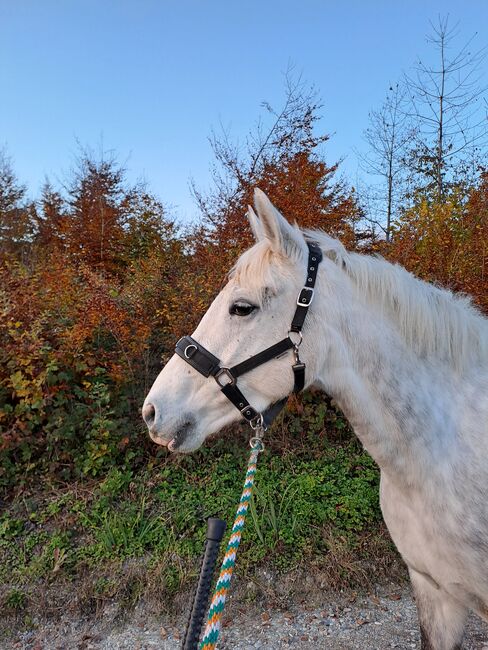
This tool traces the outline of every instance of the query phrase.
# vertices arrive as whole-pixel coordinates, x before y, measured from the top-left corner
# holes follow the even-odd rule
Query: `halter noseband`
[[[294,375],[294,385],[293,392],[298,393],[303,389],[305,382],[305,364],[299,359],[299,347],[302,341],[302,329],[309,307],[312,302],[319,263],[322,261],[322,252],[317,242],[306,242],[309,250],[306,281],[297,299],[297,307],[287,337],[244,361],[230,368],[220,365],[220,360],[207,350],[190,336],[184,336],[176,344],[175,352],[185,361],[205,377],[213,376],[224,394],[240,412],[253,428],[270,425],[286,403],[288,396],[270,406],[264,413],[260,413],[252,407],[237,386],[238,377],[271,360],[280,356],[289,349],[293,349],[295,357],[295,362],[292,367]]]

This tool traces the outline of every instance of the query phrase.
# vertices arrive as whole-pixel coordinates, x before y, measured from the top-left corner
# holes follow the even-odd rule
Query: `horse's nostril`
[[[155,408],[152,403],[148,403],[143,406],[142,413],[143,418],[148,428],[151,428],[155,421],[156,412]]]

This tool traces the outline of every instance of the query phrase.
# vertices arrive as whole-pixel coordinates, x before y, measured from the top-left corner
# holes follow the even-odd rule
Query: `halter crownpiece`
[[[302,340],[302,330],[308,310],[313,300],[318,267],[322,259],[322,252],[317,242],[306,242],[309,250],[306,281],[297,298],[297,307],[287,337],[244,361],[230,368],[220,365],[221,361],[190,336],[184,336],[176,344],[175,352],[187,363],[205,377],[213,376],[224,394],[240,412],[253,429],[269,426],[286,404],[288,396],[273,404],[262,413],[253,408],[237,386],[238,377],[269,361],[278,357],[291,348],[294,352],[295,362],[292,366],[294,377],[293,393],[299,393],[305,385],[305,364],[300,360],[299,350]]]

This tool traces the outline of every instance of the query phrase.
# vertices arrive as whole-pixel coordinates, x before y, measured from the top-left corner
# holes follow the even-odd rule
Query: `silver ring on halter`
[[[193,344],[191,344],[187,346],[184,351],[184,354],[187,359],[191,358],[191,357],[194,353],[190,354],[188,351],[191,349],[194,349],[195,353],[198,350],[197,346]]]
[[[229,368],[223,367],[218,370],[218,372],[213,376],[218,385],[222,388],[229,385],[235,386],[236,382],[236,378],[232,374]],[[222,378],[226,378],[223,381]]]
[[[288,330],[288,337],[292,343],[294,347],[294,348],[298,349],[300,346],[302,342],[303,338],[302,332],[300,331],[297,332],[292,330]],[[299,337],[297,342],[293,340],[292,336],[290,335],[296,335]]]
[[[259,430],[266,431],[267,427],[265,425],[263,416],[260,412],[256,417],[249,421],[249,424],[251,428],[255,431]]]

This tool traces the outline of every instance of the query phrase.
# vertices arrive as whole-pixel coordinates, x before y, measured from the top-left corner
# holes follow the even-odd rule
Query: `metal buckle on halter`
[[[223,367],[218,370],[218,371],[214,376],[215,380],[221,388],[230,385],[236,385],[236,379],[231,372],[229,368]],[[220,377],[226,377],[228,381],[220,381]]]
[[[303,287],[297,299],[297,305],[303,307],[309,307],[312,302],[314,295],[314,288],[310,287]]]
[[[262,421],[262,415],[255,410],[252,406],[248,404],[248,405],[239,410],[240,412],[249,423],[252,429],[256,429],[261,425]]]
[[[189,344],[184,350],[184,355],[186,359],[190,359],[195,353],[198,349],[198,347],[194,344]],[[192,350],[191,352],[190,354],[190,350]]]

